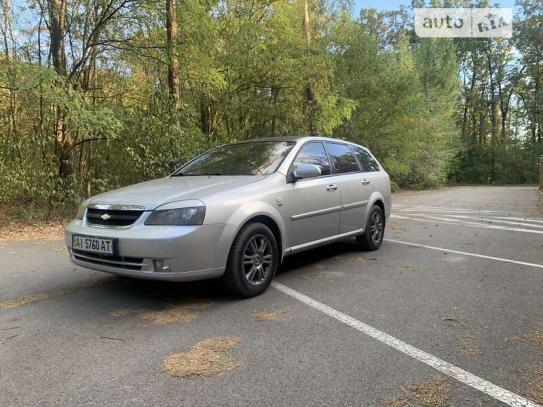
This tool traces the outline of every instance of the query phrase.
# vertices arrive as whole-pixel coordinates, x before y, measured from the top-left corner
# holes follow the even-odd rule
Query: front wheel
[[[364,233],[356,238],[359,245],[362,249],[373,251],[378,250],[382,243],[385,229],[385,217],[382,209],[378,205],[374,205],[370,212]]]
[[[267,226],[261,223],[250,223],[243,228],[238,234],[235,239],[230,252],[225,273],[222,278],[224,286],[233,294],[243,297],[253,297],[262,294],[270,284],[275,274],[278,263],[278,252],[277,243],[273,234]]]

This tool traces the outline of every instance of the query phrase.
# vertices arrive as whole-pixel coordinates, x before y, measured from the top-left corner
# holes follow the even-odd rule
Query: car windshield
[[[274,172],[278,167],[291,149],[295,142],[250,142],[226,145],[212,150],[204,154],[182,167],[173,174],[173,176],[227,175],[268,175]]]

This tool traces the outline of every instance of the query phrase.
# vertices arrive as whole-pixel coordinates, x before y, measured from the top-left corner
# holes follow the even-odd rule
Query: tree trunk
[[[168,63],[168,81],[169,91],[177,108],[179,104],[179,86],[180,82],[179,77],[179,65],[177,49],[177,31],[176,8],[176,0],[166,0],[166,17],[167,39]]]
[[[7,134],[9,139],[13,141],[17,138],[17,124],[16,120],[17,116],[17,93],[15,89],[16,78],[15,63],[17,60],[17,51],[12,28],[12,6],[10,1],[6,0],[3,2],[2,19],[2,25],[0,29],[2,33],[4,48],[4,53],[7,70],[7,75],[9,91],[9,113]],[[11,42],[11,57],[10,54],[10,46],[9,42]]]
[[[66,34],[66,0],[48,0],[49,12],[49,16],[50,52],[54,69],[58,75],[66,78],[67,72],[65,52],[65,43],[64,38]],[[59,178],[63,181],[70,177],[73,173],[72,156],[72,139],[66,128],[66,111],[60,106],[56,106],[55,141],[55,151],[57,159]]]
[[[66,67],[65,46],[64,39],[66,31],[66,0],[48,0],[49,8],[50,51],[54,69],[59,75],[66,76]]]
[[[310,79],[306,85],[305,93],[305,97],[308,109],[308,128],[310,135],[314,134],[316,130],[315,125],[317,109],[317,105],[316,98],[313,86]],[[306,40],[306,44],[309,51],[310,50],[311,40],[310,18],[309,15],[309,0],[301,0],[303,7],[302,30],[304,36]],[[313,74],[310,72],[310,76]]]

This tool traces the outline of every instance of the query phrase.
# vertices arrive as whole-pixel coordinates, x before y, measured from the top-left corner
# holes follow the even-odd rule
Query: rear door
[[[370,194],[371,189],[364,174],[361,172],[361,168],[353,150],[350,145],[337,142],[327,142],[326,147],[336,174],[337,184],[339,188],[342,208],[339,233],[342,234],[360,230],[365,227],[365,210]]]
[[[337,235],[339,228],[341,207],[339,190],[331,171],[330,161],[322,142],[308,142],[301,148],[293,162],[290,171],[294,171],[299,164],[316,164],[321,170],[321,177],[301,179],[291,184],[291,235],[289,243],[291,247],[300,245]]]
[[[385,203],[390,195],[390,191],[389,178],[385,171],[383,171],[379,164],[368,150],[357,146],[351,146],[351,147],[357,158],[361,166],[362,174],[362,182],[368,192],[368,197],[374,191],[380,191],[385,198]]]

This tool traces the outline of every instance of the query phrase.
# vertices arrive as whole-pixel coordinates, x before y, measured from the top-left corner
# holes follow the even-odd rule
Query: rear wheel
[[[222,279],[225,287],[234,294],[243,297],[254,297],[264,292],[271,282],[276,272],[278,261],[278,254],[277,243],[273,234],[269,228],[265,225],[260,223],[250,223],[243,228],[238,234],[235,239],[230,252],[228,261],[226,271]]]
[[[356,237],[357,241],[361,248],[372,251],[378,250],[382,243],[385,229],[385,217],[382,209],[378,205],[374,205],[369,215],[364,234]]]

